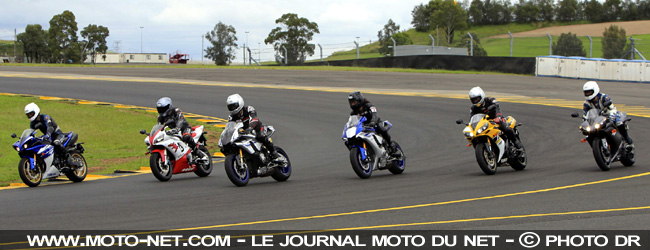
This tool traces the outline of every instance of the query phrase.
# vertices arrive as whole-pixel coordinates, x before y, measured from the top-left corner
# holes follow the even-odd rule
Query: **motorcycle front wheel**
[[[42,173],[41,169],[37,166],[33,169],[31,169],[29,158],[21,158],[18,168],[19,174],[23,182],[30,187],[35,187],[39,185],[41,183],[42,179]]]
[[[592,142],[592,149],[595,160],[599,168],[603,171],[609,171],[610,169],[610,165],[608,164],[611,156],[610,157],[609,148],[606,148],[604,144],[602,143],[603,139],[594,139]]]
[[[245,186],[248,184],[250,177],[249,170],[245,162],[242,164],[241,158],[235,154],[227,155],[224,164],[226,174],[230,180],[233,184],[239,187]]]
[[[490,175],[495,175],[497,168],[496,158],[494,154],[486,148],[490,146],[486,143],[481,143],[476,146],[475,150],[476,158],[480,168],[485,174]]]
[[[168,181],[171,179],[173,171],[172,170],[171,166],[164,164],[167,160],[162,158],[160,154],[161,153],[154,152],[156,153],[151,153],[150,160],[150,167],[153,174],[159,181],[164,182]]]
[[[366,153],[366,160],[363,160],[362,154],[360,148],[354,146],[350,151],[350,160],[352,167],[354,171],[360,178],[365,179],[369,178],[371,176],[373,169],[372,162],[369,158],[371,156]]]
[[[65,173],[66,177],[71,181],[76,182],[80,182],[84,180],[86,178],[87,174],[87,167],[85,159],[81,153],[77,152],[74,152],[70,153],[70,158],[71,158],[73,162],[77,163],[81,166],[79,166],[75,169]]]

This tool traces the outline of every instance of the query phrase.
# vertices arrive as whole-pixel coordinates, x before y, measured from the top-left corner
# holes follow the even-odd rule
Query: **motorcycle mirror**
[[[572,112],[571,117],[575,117],[574,118],[579,116],[579,114],[577,113],[573,113]]]
[[[604,107],[608,107],[613,103],[610,101],[605,101],[603,104]]]
[[[142,134],[146,134],[146,130],[143,129],[139,131],[141,135]]]
[[[16,138],[17,137],[15,133],[12,133],[11,136],[12,138]]]
[[[456,124],[462,124],[463,122],[463,120],[462,119],[458,119],[457,121],[456,119]]]

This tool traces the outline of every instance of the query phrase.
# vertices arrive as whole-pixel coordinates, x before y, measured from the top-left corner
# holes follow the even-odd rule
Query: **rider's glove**
[[[172,129],[167,132],[169,135],[175,134],[178,134],[179,132],[180,131],[176,128]]]
[[[374,128],[376,125],[374,122],[371,122],[366,125],[369,127],[370,127]]]

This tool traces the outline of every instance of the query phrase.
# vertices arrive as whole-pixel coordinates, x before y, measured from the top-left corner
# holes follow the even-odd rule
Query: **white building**
[[[96,64],[121,64],[125,63],[164,64],[168,64],[169,60],[168,55],[164,53],[108,53],[104,54],[98,54],[96,58]],[[89,56],[83,63],[91,64],[93,59]]]

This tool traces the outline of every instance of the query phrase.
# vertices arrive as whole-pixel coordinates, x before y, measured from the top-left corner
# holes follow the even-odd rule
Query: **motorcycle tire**
[[[401,174],[405,169],[405,163],[406,157],[403,151],[397,142],[393,142],[395,147],[397,151],[399,151],[402,157],[401,156],[401,160],[396,160],[392,161],[392,165],[389,169],[390,172],[394,174]]]
[[[350,161],[353,169],[356,174],[362,179],[366,179],[370,177],[372,173],[373,169],[372,161],[369,161],[365,164],[363,163],[362,156],[360,148],[356,147],[353,147],[350,151]],[[366,153],[366,157],[370,157],[370,155]]]
[[[80,182],[84,180],[86,178],[87,174],[87,164],[85,159],[81,153],[77,152],[71,152],[70,155],[71,159],[75,162],[77,162],[81,163],[81,167],[79,167],[75,169],[65,173],[66,176],[70,181],[75,182]]]
[[[152,153],[151,152],[150,161],[150,167],[153,174],[159,181],[164,182],[168,181],[171,179],[173,172],[172,166],[164,166],[163,163],[164,160],[160,154],[156,152]]]
[[[621,158],[621,160],[620,160],[623,165],[628,167],[633,165],[635,162],[635,149],[633,149],[629,152],[625,152],[623,156]],[[621,149],[625,151],[627,149]]]
[[[600,139],[594,139],[592,142],[592,149],[595,160],[599,168],[603,171],[608,171],[610,170],[610,166],[608,163],[610,158],[606,156],[606,151],[608,154],[609,150],[609,149],[603,147],[602,140]]]
[[[205,146],[200,146],[199,149],[202,153],[208,156],[208,161],[207,165],[205,164],[197,164],[197,170],[194,172],[197,176],[202,177],[206,177],[210,175],[213,168],[212,157],[212,156],[208,150]]]
[[[509,157],[508,162],[509,164],[514,170],[519,171],[524,170],[527,165],[527,158],[525,148],[522,144],[522,147],[518,150],[520,150],[518,155],[516,156],[518,157]]]
[[[250,179],[250,174],[247,165],[241,166],[241,162],[239,156],[234,154],[229,154],[231,155],[227,155],[224,164],[226,174],[230,180],[233,184],[239,187],[246,186]]]
[[[477,161],[482,171],[487,175],[494,175],[497,170],[497,166],[496,159],[495,155],[486,148],[486,146],[490,146],[486,143],[481,143],[476,145],[475,152]]]
[[[288,156],[284,150],[282,148],[275,146],[275,150],[280,154],[283,155],[287,162],[285,166],[283,167],[276,167],[272,175],[272,178],[279,182],[283,182],[287,180],[288,180],[291,175],[291,165],[290,160]]]
[[[37,167],[33,170],[31,169],[30,164],[29,158],[21,158],[21,159],[18,166],[18,171],[21,179],[27,186],[31,187],[35,187],[39,185],[41,183],[43,174],[42,170],[38,167]]]

